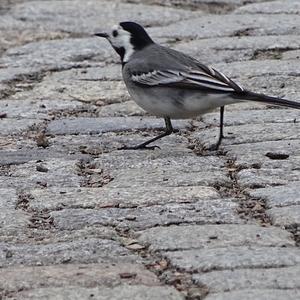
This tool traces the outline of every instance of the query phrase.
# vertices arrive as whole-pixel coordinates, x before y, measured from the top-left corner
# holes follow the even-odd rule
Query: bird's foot
[[[142,144],[135,146],[125,146],[125,145],[117,149],[120,150],[151,150],[160,149],[160,147],[155,145],[153,146],[149,146]]]

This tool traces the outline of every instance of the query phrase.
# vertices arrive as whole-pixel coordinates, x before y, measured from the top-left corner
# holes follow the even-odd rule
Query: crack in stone
[[[203,300],[208,293],[208,288],[204,285],[195,284],[192,279],[192,273],[180,270],[172,265],[169,259],[157,252],[150,251],[148,246],[144,246],[139,249],[134,250],[132,249],[128,249],[143,259],[142,263],[143,263],[146,268],[153,273],[154,273],[161,283],[166,286],[171,286],[175,288],[185,296],[185,300]],[[122,241],[122,238],[129,239],[134,239],[135,235],[134,231],[127,230],[129,231],[120,230],[116,228],[117,233]],[[127,247],[126,246],[123,242],[123,246]]]
[[[110,182],[114,179],[110,174],[102,169],[98,169],[96,163],[92,162],[92,158],[89,160],[80,160],[76,165],[77,169],[77,173],[78,175],[83,177],[83,181],[81,183],[81,187],[102,187]]]
[[[283,53],[289,51],[293,50],[297,50],[300,48],[286,47],[279,48],[267,49],[256,49],[253,54],[250,60],[260,60],[273,59],[280,60],[282,57]]]
[[[238,165],[234,159],[228,159],[227,164],[228,175],[232,182],[232,186],[231,189],[226,188],[221,189],[220,192],[226,195],[230,195],[230,196],[235,198],[239,205],[237,212],[242,219],[249,220],[253,219],[259,222],[263,226],[271,225],[271,221],[269,217],[266,213],[267,206],[265,199],[259,199],[253,198],[246,194],[242,187],[238,183],[237,175],[240,170],[248,168]]]

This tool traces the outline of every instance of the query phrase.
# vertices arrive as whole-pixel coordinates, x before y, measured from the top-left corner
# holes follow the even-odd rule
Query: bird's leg
[[[165,120],[166,128],[165,132],[143,143],[136,146],[124,146],[118,149],[123,150],[135,150],[142,149],[153,150],[156,148],[160,148],[157,146],[146,146],[153,142],[164,137],[169,135],[174,132],[171,121],[169,117],[165,117],[164,120]]]
[[[219,135],[217,143],[212,145],[213,146],[209,147],[209,150],[215,151],[213,150],[218,150],[219,147],[221,143],[223,138],[224,138],[223,130],[224,124],[224,106],[221,106],[220,109],[220,120]]]

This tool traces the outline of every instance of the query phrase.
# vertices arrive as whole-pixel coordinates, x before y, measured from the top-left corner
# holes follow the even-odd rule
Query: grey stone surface
[[[290,14],[300,14],[300,4],[298,0],[291,0],[287,1],[272,1],[261,3],[248,4],[236,10],[235,13],[246,13],[255,14],[259,13],[268,14],[283,14],[281,13]]]
[[[226,117],[224,121],[224,125],[228,128],[227,126],[234,126],[252,124],[262,124],[264,125],[270,123],[275,123],[277,127],[277,123],[286,124],[287,128],[291,127],[293,128],[290,124],[294,123],[298,120],[300,116],[298,110],[286,109],[267,109],[263,106],[258,110],[247,110],[237,113],[237,111],[226,111]],[[207,114],[203,116],[202,120],[209,125],[213,125],[217,124],[219,115],[218,113],[210,113],[212,114]],[[295,134],[297,131],[295,128]]]
[[[207,286],[212,293],[216,293],[247,289],[276,289],[280,290],[299,289],[300,284],[299,279],[300,266],[294,266],[296,267],[261,269],[246,269],[236,270],[214,271],[207,273],[194,275],[193,280],[198,284]]]
[[[278,300],[285,299],[290,300],[298,298],[300,295],[298,290],[293,290],[261,289],[263,290],[257,289],[259,290],[245,290],[225,293],[217,294],[212,294],[205,298],[208,300],[234,300],[243,299],[248,300],[252,299],[269,300]]]
[[[160,284],[154,274],[146,270],[142,265],[119,262],[117,266],[110,263],[88,264],[70,264],[46,266],[23,266],[9,267],[5,269],[1,269],[0,284],[1,289],[11,292],[30,289],[55,287],[55,288],[68,286],[87,287],[94,287],[99,285],[103,286],[114,286],[126,283],[135,284],[144,284],[149,286],[154,286]],[[131,274],[135,274],[137,275],[127,278],[120,277],[125,273]]]
[[[77,240],[66,242],[43,244],[22,244],[0,243],[0,267],[16,265],[46,265],[53,264],[76,263],[101,263],[108,262],[113,263],[122,262],[133,262],[138,260],[138,257],[130,253],[127,249],[120,246],[117,242],[109,240],[92,238],[87,239],[81,238]]]
[[[275,187],[272,187],[260,189],[250,191],[249,194],[253,197],[257,197],[265,199],[268,207],[270,208],[277,207],[283,207],[287,206],[300,205],[300,192],[299,185],[300,187],[300,182],[294,182],[287,185]]]
[[[44,30],[70,31],[76,33],[82,33],[91,34],[100,29],[106,28],[122,21],[131,20],[141,22],[146,26],[164,25],[176,22],[182,19],[186,19],[201,15],[201,12],[192,12],[179,9],[169,8],[163,8],[159,6],[148,6],[141,3],[138,5],[134,5],[117,1],[112,2],[106,1],[89,0],[87,5],[79,0],[75,0],[71,2],[63,0],[59,2],[59,6],[54,1],[45,1],[39,2],[33,7],[31,3],[26,3],[15,6],[11,13],[14,18],[19,19],[25,19],[25,23],[33,24],[40,27]],[[145,11],[149,12],[146,15]]]
[[[61,119],[56,121],[52,121],[48,126],[48,133],[53,134],[89,134],[102,133],[114,131],[127,131],[149,129],[164,129],[165,125],[163,120],[150,118],[130,117],[123,118],[121,117],[116,117],[113,119],[109,117],[104,118],[87,118],[65,119]],[[173,123],[175,127],[182,128],[189,127],[189,121],[181,120]]]
[[[38,72],[42,72],[68,69],[83,66],[89,66],[90,64],[88,60],[98,55],[103,60],[109,58],[111,55],[107,47],[103,47],[105,42],[94,38],[89,38],[85,39],[76,39],[56,40],[30,43],[20,47],[11,49],[7,51],[5,56],[0,59],[0,64],[8,67],[0,70],[0,80],[6,81],[15,80],[21,76],[33,74]]]
[[[152,130],[148,131],[142,130],[117,132],[107,132],[100,135],[97,134],[93,135],[86,134],[74,135],[54,135],[49,136],[49,143],[56,151],[68,154],[73,154],[78,157],[80,152],[82,157],[87,154],[95,156],[95,162],[97,167],[102,168],[118,169],[124,167],[128,167],[153,164],[153,161],[158,162],[162,165],[166,159],[174,160],[178,156],[189,164],[195,163],[195,159],[191,159],[192,155],[192,151],[186,148],[187,140],[180,134],[171,135],[157,142],[161,149],[156,149],[153,151],[127,151],[117,150],[124,145],[135,145],[144,141],[148,138],[153,137],[162,130],[158,128],[157,132]],[[215,169],[219,166],[220,160],[213,158],[210,160],[208,159],[204,161],[213,161],[213,166]],[[171,147],[174,147],[176,145],[179,147],[171,153],[167,150]],[[189,154],[187,160],[181,153]],[[97,155],[101,155],[101,159],[97,159]],[[124,160],[124,155],[125,153],[128,159]],[[184,132],[187,130],[179,130]],[[137,158],[141,159],[140,162]],[[158,120],[156,121],[158,125]]]
[[[275,128],[273,124],[267,123],[263,123],[259,124],[252,124],[250,127],[249,124],[233,126],[229,128],[225,128],[225,134],[229,139],[229,143],[232,145],[237,144],[256,143],[260,142],[269,141],[286,140],[288,145],[288,141],[296,139],[300,139],[299,138],[300,123],[287,123],[289,124],[281,123],[277,123]],[[192,134],[193,137],[205,144],[206,143],[210,144],[216,141],[218,133],[218,128],[211,128],[204,131],[199,130]]]
[[[213,6],[217,4],[214,0],[165,0],[167,1],[161,0],[145,0],[145,3],[156,3],[164,5],[185,6],[183,5],[189,6],[195,8],[201,8],[203,4],[208,6],[211,5]],[[246,1],[248,3],[263,2],[266,0],[246,0],[248,1],[242,0],[223,0],[220,4],[220,11],[222,11],[222,6],[231,5],[235,6],[244,5]],[[129,1],[135,2],[139,3],[139,0],[131,0]],[[226,13],[226,8],[225,11]]]
[[[248,35],[255,35],[259,36],[270,35],[274,35],[299,34],[299,29],[297,25],[300,20],[300,16],[298,15],[291,16],[283,14],[280,17],[280,25],[278,22],[278,15],[262,14],[246,14],[241,17],[240,15],[230,15],[229,19],[227,15],[214,16],[216,15],[207,15],[189,20],[182,21],[166,26],[162,32],[159,28],[152,29],[154,36],[169,38],[205,38],[243,35],[244,31]]]
[[[66,111],[79,110],[86,108],[81,102],[73,100],[74,101],[65,101],[61,99],[53,101],[49,100],[36,100],[28,99],[24,98],[20,99],[22,102],[18,100],[2,100],[0,103],[0,111],[7,114],[7,122],[14,123],[14,118],[35,119],[43,119],[47,120],[51,119],[51,115],[49,113],[53,114],[58,113],[62,111]]]
[[[286,51],[288,52],[283,53],[282,58],[285,59],[299,59],[300,55],[300,50],[292,50],[290,51]]]
[[[16,163],[24,163],[16,167],[15,166],[10,179],[5,176],[0,176],[0,187],[17,187],[23,189],[29,188],[48,187],[54,186],[61,187],[80,187],[82,179],[78,173],[76,165],[77,160],[53,159],[44,160],[44,158],[46,157],[39,157],[43,160],[42,164],[48,171],[46,172],[41,172],[36,169],[41,164],[38,160],[38,157],[34,157],[34,161],[27,162],[23,161],[19,161]],[[8,163],[14,163],[12,160]]]
[[[31,91],[26,90],[22,92],[17,93],[11,97],[12,99],[21,100],[28,98],[35,100],[42,100],[46,99],[54,105],[59,101],[63,102],[60,106],[65,102],[60,100],[72,101],[75,104],[79,102],[82,106],[86,103],[88,104],[93,103],[100,107],[107,104],[124,102],[129,100],[129,97],[123,82],[117,80],[120,75],[120,66],[108,68],[103,64],[99,64],[97,68],[93,67],[85,69],[86,68],[79,68],[67,70],[47,75],[42,82],[36,84]],[[90,105],[89,107],[90,111],[94,107]],[[109,98],[106,96],[109,94]],[[96,68],[98,72],[95,71]]]
[[[278,59],[285,54],[287,50],[299,49],[299,43],[297,35],[274,36],[247,36],[225,37],[221,37],[217,39],[211,39],[210,37],[188,41],[179,42],[174,48],[178,50],[193,56],[205,63],[213,65],[217,63],[226,62],[242,61],[254,59],[259,57],[258,55],[259,51],[265,53],[265,58]],[[269,50],[269,56],[267,55]]]
[[[119,300],[148,300],[152,299],[157,300],[163,299],[170,300],[183,300],[184,296],[180,294],[177,290],[171,287],[152,287],[140,285],[139,286],[129,285],[122,285],[111,288],[78,288],[77,287],[75,291],[73,286],[61,288],[51,288],[37,289],[34,291],[22,292],[16,297],[18,298],[13,297],[13,299],[42,299],[40,298],[49,299],[56,299],[60,300],[67,299],[74,299],[74,300],[94,298],[101,300],[108,300],[112,299]]]
[[[68,155],[63,156],[63,154],[56,151],[50,151],[46,149],[36,147],[36,141],[33,143],[28,142],[26,146],[20,145],[17,143],[13,149],[7,150],[0,150],[0,159],[1,165],[16,165],[25,163],[31,161],[35,161],[47,159],[51,160],[51,158],[57,158],[58,160],[62,160],[62,157],[67,160],[78,159],[85,157],[83,154],[79,155],[73,155],[72,153],[68,153]],[[28,145],[32,147],[27,147]]]
[[[246,169],[239,172],[237,177],[239,184],[243,187],[257,188],[262,187],[270,186],[283,185],[287,184],[292,181],[300,181],[300,175],[298,170],[293,170],[288,174],[286,174],[285,170],[279,169]]]
[[[268,214],[273,224],[279,226],[291,227],[300,225],[300,205],[294,205],[290,206],[281,208],[272,208],[268,210],[267,211],[267,215]]]
[[[164,228],[152,228],[142,232],[138,233],[140,241],[150,246],[150,249],[155,251],[160,250],[179,251],[194,248],[214,248],[218,247],[254,245],[261,246],[276,246],[280,247],[287,246],[293,246],[294,242],[286,231],[276,228],[264,228],[254,225],[204,225],[200,226],[192,225],[187,226],[172,226]]]
[[[215,142],[218,134],[219,110],[192,120],[180,120],[173,124],[179,131],[155,143],[159,147],[152,151],[117,150],[124,145],[136,145],[159,134],[164,128],[163,120],[154,118],[140,108],[131,100],[122,80],[119,58],[107,41],[91,36],[95,32],[110,28],[111,24],[127,20],[138,21],[145,26],[155,41],[193,55],[202,62],[213,66],[250,90],[298,101],[300,97],[299,28],[298,1],[236,0],[146,0],[83,1],[1,0],[0,6],[0,299],[171,299],[299,299],[299,211],[298,186],[300,181],[299,130],[299,112],[291,109],[280,109],[249,102],[227,106],[225,110],[225,138],[219,152],[203,148]]]
[[[154,172],[165,173],[165,177],[175,178],[177,174],[182,173],[188,177],[188,173],[194,173],[195,177],[200,180],[201,174],[196,173],[212,173],[216,174],[221,173],[226,174],[225,162],[220,157],[212,156],[196,156],[191,150],[186,148],[187,144],[187,140],[174,136],[170,136],[168,142],[166,142],[168,138],[162,141],[161,150],[157,149],[154,151],[114,151],[110,153],[103,153],[100,158],[95,160],[99,166],[106,169],[110,169],[114,172],[126,169],[129,173],[128,169],[132,169],[132,174],[135,170],[134,169],[148,168]],[[141,138],[138,139],[134,134],[131,139],[138,143]],[[176,146],[179,148],[170,150],[166,145]],[[126,160],[124,160],[124,155],[126,155]],[[164,180],[166,185],[168,180]],[[148,137],[143,137],[144,140]],[[172,172],[171,167],[174,171]]]
[[[57,210],[61,208],[82,208],[86,207],[88,208],[95,207],[99,208],[112,207],[120,207],[124,208],[128,207],[145,206],[170,203],[191,203],[196,202],[199,200],[207,200],[219,198],[220,196],[214,188],[203,186],[177,187],[168,187],[152,186],[147,190],[143,187],[138,187],[130,193],[127,188],[112,188],[108,187],[98,188],[82,188],[75,190],[72,188],[50,189],[46,192],[41,189],[31,190],[31,194],[33,197],[29,204],[32,209],[44,209]],[[153,194],[157,195],[153,200]]]
[[[229,64],[224,63],[220,63],[213,65],[218,69],[226,73],[226,75],[230,76],[237,79],[239,81],[243,79],[245,80],[243,82],[246,88],[252,89],[250,85],[246,84],[254,77],[260,77],[261,79],[265,76],[266,77],[264,83],[268,85],[268,80],[272,81],[273,76],[294,76],[299,74],[299,60],[296,59],[292,60],[268,59],[264,59],[262,60],[253,60],[249,61],[233,62]],[[284,95],[273,95],[276,96],[284,96],[289,99],[297,101],[297,98],[293,98],[293,94],[300,91],[289,90],[289,93]],[[270,90],[267,90],[268,94],[270,94]],[[253,80],[256,81],[256,78]]]
[[[201,200],[191,204],[181,204],[155,205],[147,207],[127,208],[122,209],[114,208],[104,208],[100,210],[90,209],[65,209],[51,212],[51,215],[54,219],[54,226],[61,229],[71,230],[78,229],[84,226],[98,224],[106,226],[116,226],[121,229],[134,229],[139,230],[160,225],[168,225],[186,223],[210,224],[215,223],[221,224],[232,223],[244,223],[236,214],[237,204],[229,199],[213,199],[211,200]]]
[[[228,153],[236,159],[236,163],[239,165],[247,168],[255,166],[255,165],[262,168],[270,169],[293,170],[297,170],[299,167],[299,153],[297,149],[299,148],[299,139],[286,141],[284,140],[261,142],[243,144],[231,145],[229,140],[225,140],[225,144],[228,144],[225,148]],[[269,153],[278,154],[286,154],[285,158],[280,156],[276,160],[276,155],[272,160],[269,156],[268,158]]]
[[[0,188],[0,228],[7,232],[13,232],[16,234],[24,228],[29,222],[29,215],[25,212],[20,211],[15,209],[18,202],[18,198],[16,192],[16,190],[12,189],[4,188]]]
[[[24,133],[32,127],[34,126],[38,126],[43,123],[42,122],[42,121],[34,119],[18,119],[14,118],[10,119],[11,118],[6,118],[4,119],[0,119],[0,129],[1,135],[11,135],[20,134]]]
[[[134,188],[141,185],[145,185],[146,186],[150,184],[154,185],[169,186],[171,187],[176,186],[198,186],[196,185],[205,186],[213,185],[220,186],[226,186],[230,184],[230,180],[223,170],[216,171],[215,169],[189,173],[187,172],[180,173],[175,172],[183,167],[175,168],[175,169],[169,166],[167,166],[162,169],[150,167],[141,169],[141,168],[134,169],[116,170],[112,170],[111,174],[114,180],[109,183],[109,187],[128,188]]]
[[[104,117],[114,117],[135,116],[142,116],[146,114],[148,114],[136,104],[135,103],[135,102],[131,100],[132,101],[127,101],[123,103],[113,103],[109,105],[103,106],[100,108],[99,112],[99,116]]]
[[[260,268],[283,267],[294,266],[300,263],[300,251],[296,248],[258,247],[247,247],[229,247],[205,249],[188,250],[172,252],[163,252],[165,257],[169,259],[172,265],[182,270],[193,272],[197,271],[200,272],[207,272],[215,270],[219,270],[247,268]]]

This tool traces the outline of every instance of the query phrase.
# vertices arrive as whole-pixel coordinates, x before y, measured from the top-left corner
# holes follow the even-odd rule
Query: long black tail
[[[281,106],[289,107],[291,108],[300,109],[300,102],[297,102],[284,99],[275,97],[269,96],[262,94],[252,92],[248,91],[244,91],[238,96],[237,94],[236,97],[240,97],[241,100],[248,100],[270,104]]]

